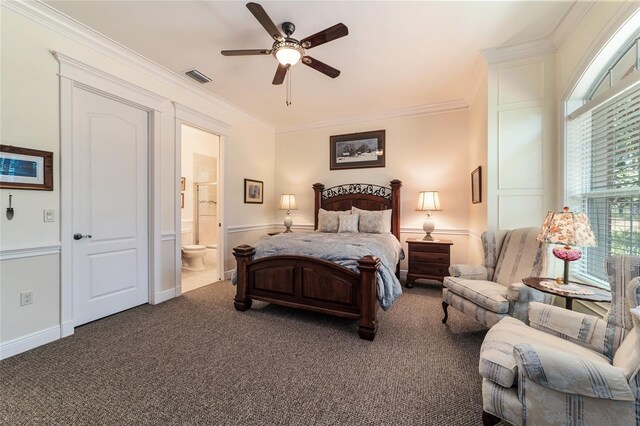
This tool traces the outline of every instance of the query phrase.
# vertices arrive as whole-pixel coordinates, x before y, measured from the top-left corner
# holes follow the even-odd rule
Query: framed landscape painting
[[[373,131],[331,136],[330,139],[330,170],[365,168],[385,167],[385,130],[377,130]]]
[[[244,203],[257,204],[263,204],[263,182],[255,180],[248,179],[244,179]]]
[[[52,191],[53,189],[53,153],[51,152],[5,145],[0,145],[0,188],[26,189]]]

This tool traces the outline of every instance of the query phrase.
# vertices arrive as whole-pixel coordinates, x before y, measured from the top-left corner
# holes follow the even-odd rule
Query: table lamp
[[[423,224],[423,228],[426,234],[423,240],[426,241],[436,241],[431,235],[435,228],[433,221],[431,219],[431,211],[442,211],[439,198],[438,191],[423,191],[419,193],[419,197],[417,211],[427,211],[427,216]]]
[[[292,219],[290,215],[290,210],[297,210],[296,200],[294,194],[282,194],[280,199],[279,210],[286,210],[286,215],[284,219],[284,225],[286,228],[285,233],[292,232],[290,228],[292,225]]]
[[[563,284],[569,284],[569,262],[577,260],[581,258],[582,252],[578,249],[571,246],[596,246],[596,240],[588,218],[585,213],[575,213],[570,211],[568,207],[564,207],[562,212],[548,212],[543,224],[537,237],[537,241],[554,244],[561,244],[564,246],[554,248],[552,252],[555,257],[564,261],[564,267]]]

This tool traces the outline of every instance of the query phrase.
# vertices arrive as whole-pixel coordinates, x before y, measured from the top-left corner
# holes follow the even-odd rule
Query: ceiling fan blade
[[[320,45],[345,36],[348,35],[348,29],[343,23],[339,23],[335,25],[317,33],[310,36],[300,41],[302,47],[306,49],[310,49]]]
[[[253,55],[267,55],[271,54],[271,50],[269,49],[249,49],[247,50],[225,50],[221,51],[221,54],[225,56],[232,56]]]
[[[270,35],[274,40],[279,41],[284,40],[284,37],[278,28],[271,19],[261,5],[257,3],[250,2],[245,5]]]
[[[306,65],[332,78],[336,78],[340,75],[340,71],[328,65],[309,56],[302,57],[302,62]]]
[[[281,64],[278,64],[278,67],[274,76],[274,78],[272,82],[273,85],[281,85],[283,82],[287,73],[288,69],[289,68]]]

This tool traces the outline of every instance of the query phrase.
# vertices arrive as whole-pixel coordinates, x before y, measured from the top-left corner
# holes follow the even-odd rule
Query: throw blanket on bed
[[[367,255],[372,255],[380,258],[381,264],[377,272],[377,297],[381,307],[385,310],[389,309],[402,292],[401,284],[395,275],[395,269],[398,262],[405,257],[400,243],[393,234],[341,233],[315,233],[288,233],[275,235],[260,241],[255,245],[256,252],[253,259],[279,255],[299,255],[320,258],[340,265],[346,268],[359,273],[357,266],[358,260]],[[232,282],[236,284],[236,270],[232,277]]]

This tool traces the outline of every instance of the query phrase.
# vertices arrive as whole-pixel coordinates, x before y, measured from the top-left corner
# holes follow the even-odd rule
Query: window
[[[566,195],[568,204],[573,210],[586,212],[589,217],[599,246],[583,248],[583,260],[574,264],[574,274],[603,284],[607,283],[604,265],[606,257],[616,254],[627,254],[640,255],[640,102],[639,43],[637,35],[625,46],[604,71],[602,77],[594,84],[584,105],[570,115],[567,124],[566,163]]]

